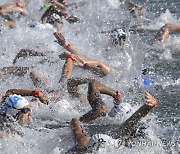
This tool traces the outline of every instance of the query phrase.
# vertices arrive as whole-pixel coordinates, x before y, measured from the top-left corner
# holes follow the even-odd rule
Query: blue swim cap
[[[23,108],[24,106],[29,105],[29,102],[27,101],[28,100],[23,97],[19,95],[14,95],[16,94],[8,96],[5,100],[5,104],[10,107],[12,108],[19,109]]]
[[[152,84],[149,79],[144,78],[146,79],[144,79],[144,84],[146,88],[152,88]]]
[[[15,95],[11,95],[6,98],[2,107],[3,110],[7,113],[11,115],[14,115],[18,112],[20,112],[18,111],[26,106],[30,104],[29,103],[28,100],[23,97],[19,95],[13,94]]]

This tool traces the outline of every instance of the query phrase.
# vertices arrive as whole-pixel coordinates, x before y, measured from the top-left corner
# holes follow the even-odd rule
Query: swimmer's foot
[[[147,103],[150,107],[153,107],[157,105],[158,104],[158,100],[156,99],[152,96],[151,95],[150,93],[146,92],[145,93],[145,99]]]
[[[39,95],[37,97],[42,103],[48,105],[49,103],[49,101],[47,97],[41,92],[39,92]]]
[[[65,40],[64,36],[60,33],[59,32],[55,32],[54,35],[57,40],[57,43],[62,46],[65,46],[66,41]]]

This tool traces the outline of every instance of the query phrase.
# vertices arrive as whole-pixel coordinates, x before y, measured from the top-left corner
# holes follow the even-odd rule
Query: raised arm
[[[55,32],[54,35],[57,40],[57,43],[63,47],[70,52],[81,57],[83,57],[83,55],[80,50],[77,49],[67,42],[66,41],[64,37],[61,33],[57,32]]]
[[[43,95],[43,93],[38,90],[33,90],[19,89],[11,89],[7,91],[5,95],[5,97],[11,95],[15,94],[23,96],[33,96],[39,99],[42,103],[47,104],[48,104],[48,98]]]
[[[145,93],[145,99],[147,104],[145,104],[141,107],[129,118],[123,123],[119,129],[119,133],[118,136],[121,137],[131,137],[129,136],[133,134],[132,133],[135,127],[142,117],[144,117],[149,113],[151,109],[155,107],[158,103],[157,99],[153,98],[150,93],[146,92]]]
[[[62,69],[62,74],[60,79],[60,83],[61,82],[67,81],[70,77],[72,72],[73,66],[73,55],[71,55],[67,54],[66,56],[66,60],[64,65]],[[64,53],[60,55],[60,59],[62,56],[62,55],[65,56],[63,55],[67,53]]]

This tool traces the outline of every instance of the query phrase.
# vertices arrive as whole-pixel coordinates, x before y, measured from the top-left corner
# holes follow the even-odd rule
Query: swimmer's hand
[[[57,43],[62,46],[65,46],[66,41],[65,40],[64,36],[60,33],[59,32],[55,32],[54,35],[57,40]]]
[[[38,95],[35,95],[35,97],[36,97],[44,104],[48,105],[49,101],[47,97],[45,96],[44,95],[42,92],[38,91]],[[36,90],[35,91],[36,93]]]
[[[145,93],[145,99],[148,105],[148,106],[153,107],[157,105],[158,104],[158,100],[156,99],[152,96],[151,95],[150,93],[146,92]]]
[[[120,104],[122,99],[121,100],[122,96],[120,92],[121,91],[116,91],[116,95],[114,97],[114,104]]]

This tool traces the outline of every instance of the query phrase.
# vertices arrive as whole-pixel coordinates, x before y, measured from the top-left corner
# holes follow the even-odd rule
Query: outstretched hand
[[[150,107],[153,107],[157,105],[158,103],[157,98],[156,100],[153,96],[152,97],[150,93],[146,92],[145,93],[145,99],[147,103]]]
[[[54,35],[57,40],[57,43],[62,46],[65,46],[66,41],[65,40],[64,36],[60,33],[59,32],[55,32]]]
[[[43,93],[41,91],[37,97],[42,103],[48,105],[49,101],[47,97],[43,95]]]

